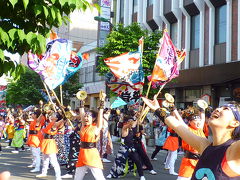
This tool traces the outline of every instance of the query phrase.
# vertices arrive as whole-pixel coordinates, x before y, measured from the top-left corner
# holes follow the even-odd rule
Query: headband
[[[226,104],[222,106],[227,107],[229,107],[232,111],[235,118],[237,120],[240,122],[240,113],[236,107],[235,105],[231,104]]]

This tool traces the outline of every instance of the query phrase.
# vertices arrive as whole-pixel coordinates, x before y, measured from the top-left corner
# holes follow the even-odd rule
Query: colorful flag
[[[143,36],[139,41],[138,51],[132,52],[124,53],[116,57],[114,57],[106,58],[104,61],[110,69],[111,71],[114,75],[120,81],[128,83],[132,86],[136,86],[143,85],[144,83],[144,74],[142,66],[142,61],[143,41]]]
[[[128,104],[119,97],[117,97],[117,99],[111,104],[111,108],[115,108],[125,105],[126,105]]]
[[[142,88],[142,84],[137,84],[139,85],[132,86],[128,83],[122,81],[117,78],[110,72],[106,74],[106,82],[107,86],[127,103],[127,104],[132,105],[137,103],[141,96]]]
[[[81,53],[77,54],[71,51],[71,44],[68,40],[64,39],[57,39],[50,41],[47,45],[47,49],[46,53],[40,56],[33,54],[30,51],[28,54],[28,64],[30,68],[39,74],[41,78],[47,85],[51,90],[56,88],[57,86],[62,84],[78,70],[81,68],[82,64],[82,58]]]
[[[114,76],[122,81],[126,82],[132,85],[139,83],[142,83],[144,79],[144,74],[141,67],[141,57],[140,59],[141,53],[137,51],[136,52],[132,52],[124,53],[116,57],[111,57],[104,60],[107,65],[110,69]]]
[[[169,36],[167,32],[165,30],[162,38],[160,41],[161,44],[160,47],[152,74],[151,81],[156,82],[156,81],[160,81],[161,83],[165,83],[170,81],[171,79],[176,77],[179,75],[179,71],[178,67],[180,64],[184,59],[186,55],[185,51],[180,51],[176,49]]]

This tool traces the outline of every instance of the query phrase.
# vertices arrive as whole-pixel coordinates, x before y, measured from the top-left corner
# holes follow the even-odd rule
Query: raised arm
[[[201,154],[204,150],[210,143],[206,138],[203,138],[196,135],[191,132],[188,127],[184,122],[182,118],[179,114],[177,110],[176,109],[172,111],[171,116],[169,116],[165,119],[165,123],[171,128],[187,143],[194,148]],[[156,110],[160,108],[160,107],[155,95],[153,101],[149,100],[145,98],[142,98],[143,100],[151,109]]]
[[[106,94],[102,92],[100,92],[100,104],[97,120],[97,127],[100,133],[101,128],[102,130],[104,118],[103,117],[104,105]]]
[[[83,118],[85,113],[84,108],[84,101],[82,100],[80,100],[80,103],[79,114],[78,118],[79,116],[78,120],[79,118],[81,122]]]

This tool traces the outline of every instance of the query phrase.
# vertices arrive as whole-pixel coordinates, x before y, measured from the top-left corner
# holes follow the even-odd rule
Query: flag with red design
[[[179,75],[179,66],[180,64],[184,59],[186,55],[186,54],[185,50],[181,51],[176,48],[172,42],[167,32],[165,30],[163,36],[160,41],[160,46],[159,50],[153,71],[151,77],[151,81],[153,82],[157,82],[161,84],[167,83],[168,82]]]

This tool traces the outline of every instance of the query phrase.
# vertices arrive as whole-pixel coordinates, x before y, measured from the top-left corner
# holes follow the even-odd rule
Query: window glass
[[[120,18],[123,18],[124,16],[124,0],[120,0]]]
[[[185,90],[185,94],[186,98],[200,98],[201,92],[201,90],[200,89],[192,90],[194,89],[191,90],[190,88],[189,90]]]
[[[199,15],[192,16],[191,19],[191,49],[197,49],[199,48],[200,40],[200,15],[198,14]]]
[[[86,67],[85,72],[85,82],[93,82],[93,66],[88,66],[90,67]]]
[[[153,4],[153,0],[148,0],[147,2],[147,6],[149,6]]]
[[[85,83],[85,69],[87,68],[81,68],[81,71],[79,71],[79,82],[81,83]]]
[[[138,0],[133,0],[133,13],[136,13],[138,9]]]
[[[177,46],[177,39],[178,25],[177,23],[173,23],[172,25],[171,23],[171,29],[170,36],[172,41],[176,48]]]
[[[221,6],[217,8],[216,9],[216,22],[215,20],[216,24],[216,44],[218,44],[226,42],[226,5],[222,5],[224,6]]]

